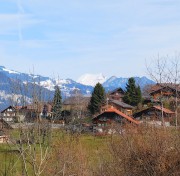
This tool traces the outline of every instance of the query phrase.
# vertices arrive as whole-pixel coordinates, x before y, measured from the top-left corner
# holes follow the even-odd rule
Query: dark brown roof
[[[156,109],[162,111],[162,109],[164,113],[171,114],[176,114],[174,112],[166,108],[158,106],[152,106]]]
[[[163,111],[163,113],[168,114],[176,114],[174,112],[166,108],[158,106],[153,106],[151,107],[150,107],[140,111],[133,114],[134,117],[137,117],[141,114],[148,111],[148,110],[152,109],[160,111],[164,110]]]
[[[134,107],[121,101],[115,100],[110,100],[109,103],[111,103],[112,101],[112,103],[117,105],[123,108],[126,108],[133,109]]]
[[[176,90],[176,88],[179,93],[180,91],[180,84],[165,83],[160,83],[162,84],[158,84],[151,86],[149,90],[148,90],[150,94],[151,94],[160,90],[167,87],[173,90]]]
[[[7,109],[11,109],[16,110],[16,108],[12,106],[8,106],[7,108],[1,111],[1,113],[4,113]]]
[[[108,93],[111,94],[112,94],[116,92],[119,92],[123,94],[125,93],[123,89],[121,88],[117,88],[112,91]]]

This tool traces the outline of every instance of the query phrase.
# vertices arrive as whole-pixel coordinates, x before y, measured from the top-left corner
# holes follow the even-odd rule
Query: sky
[[[7,67],[7,68],[22,72],[38,74],[51,77],[70,78],[76,80],[82,75],[88,73],[95,74],[102,73],[106,76],[109,77],[114,75],[118,77],[143,76],[147,74],[146,61],[150,62],[160,56],[173,55],[180,52],[180,0],[68,0],[0,0],[0,65]]]

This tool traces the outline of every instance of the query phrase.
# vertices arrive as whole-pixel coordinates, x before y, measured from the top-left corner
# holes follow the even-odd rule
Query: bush
[[[137,133],[129,133],[124,135],[120,135],[112,140],[109,145],[109,147],[111,154],[111,160],[107,162],[102,161],[101,166],[96,174],[97,175],[112,176],[150,176],[154,175],[161,176],[165,176],[174,175],[172,176],[180,175],[180,145],[179,132],[167,129],[150,128],[146,127],[140,127]]]

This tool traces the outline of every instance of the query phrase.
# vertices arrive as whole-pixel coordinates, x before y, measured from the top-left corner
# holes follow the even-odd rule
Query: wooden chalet
[[[93,123],[95,129],[97,130],[97,129],[101,131],[102,131],[107,128],[114,124],[123,125],[127,123],[131,123],[137,125],[139,124],[139,121],[134,119],[131,117],[125,114],[117,109],[113,107],[107,109],[106,110],[92,119],[92,123]]]
[[[165,99],[170,99],[170,98],[172,99],[176,97],[176,95],[179,100],[180,96],[180,86],[178,83],[177,85],[169,83],[165,83],[161,84],[158,84],[151,86],[149,90],[147,91],[149,91],[149,95],[151,96],[153,101],[160,101],[160,99],[167,100]]]
[[[35,120],[39,120],[38,119],[40,120],[40,118],[46,118],[51,116],[51,113],[52,107],[51,103],[38,103],[38,105],[36,104],[32,104],[25,106],[24,106],[19,110],[19,114],[24,115],[25,117],[25,121],[31,122]]]
[[[159,106],[153,106],[148,108],[147,108],[138,112],[134,114],[133,115],[134,118],[141,121],[142,122],[149,122],[153,124],[162,125],[162,112],[163,114],[163,119],[165,123],[166,126],[170,126],[170,122],[174,119],[175,115],[175,113],[170,110],[166,108],[163,108]]]
[[[47,117],[51,116],[51,112],[52,106],[50,103],[41,103],[43,102],[36,104],[32,104],[24,106],[10,106],[3,110],[1,113],[0,118],[9,123],[20,122],[26,121],[30,122],[42,117]]]
[[[90,101],[90,97],[80,96],[72,96],[64,100],[62,108],[63,112],[62,110],[62,116],[63,118],[68,120],[68,118],[70,118],[75,115],[75,116],[79,118],[83,118],[88,114],[88,110],[87,108],[88,106]]]
[[[110,105],[115,108],[127,115],[131,115],[130,116],[132,115],[132,111],[134,107],[121,101],[117,100],[109,100],[109,105]]]
[[[12,122],[16,121],[16,115],[18,108],[17,107],[9,106],[7,108],[1,111],[1,117],[4,121],[8,122]]]
[[[123,98],[125,93],[123,89],[122,88],[118,88],[114,90],[109,93],[108,96],[107,105],[101,108],[101,112],[103,112],[108,109],[108,108],[113,107],[127,115],[132,115],[132,111],[134,107],[124,102],[123,103]]]
[[[112,91],[108,94],[108,98],[111,100],[114,100],[123,101],[122,98],[123,98],[125,93],[123,89],[122,88],[118,88]]]

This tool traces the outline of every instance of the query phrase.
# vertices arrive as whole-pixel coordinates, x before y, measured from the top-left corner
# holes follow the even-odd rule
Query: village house
[[[132,116],[133,112],[133,109],[134,107],[130,105],[120,101],[116,100],[109,100],[108,104],[104,106],[101,107],[101,111],[100,111],[101,113],[105,111],[110,108],[115,108],[120,111],[127,115]]]
[[[178,84],[174,85],[176,84],[166,83],[162,83],[164,84],[158,84],[151,86],[150,87],[148,91],[150,96],[151,96],[151,100],[154,102],[158,102],[162,100],[173,100],[177,97],[179,100],[180,96],[180,85]]]
[[[38,103],[38,105],[36,104],[32,104],[24,106],[19,106],[13,107],[15,106],[9,106],[5,109],[1,111],[1,115],[0,115],[3,120],[9,123],[21,122],[28,121],[26,122],[31,122],[38,119],[39,118],[46,118],[50,116],[51,116],[51,112],[52,106],[50,103]]]
[[[76,109],[78,107],[82,108],[80,109],[84,109],[88,106],[90,99],[90,97],[78,96],[73,96],[66,98],[63,102],[63,110],[64,110],[70,111]]]
[[[52,113],[51,114],[52,107],[51,103],[44,103],[43,102],[36,104],[32,104],[24,106],[19,110],[19,114],[24,115],[25,119],[24,120],[28,122],[32,122],[36,120],[41,120],[41,118],[46,118],[51,117]]]
[[[133,111],[134,107],[121,101],[115,100],[109,100],[109,103],[108,104],[113,107],[117,109],[127,115],[131,116],[133,113]]]
[[[105,111],[100,114],[96,116],[92,119],[92,122],[94,126],[94,129],[99,132],[103,132],[104,130],[108,129],[112,130],[111,126],[114,124],[117,124],[122,126],[123,125],[127,123],[131,123],[137,125],[139,124],[139,121],[134,119],[131,117],[125,114],[117,109],[113,107],[106,109]]]
[[[152,106],[140,111],[133,114],[133,117],[138,120],[142,123],[147,123],[155,125],[162,125],[162,116],[163,114],[163,119],[165,127],[166,126],[170,126],[171,122],[173,121],[175,117],[175,113],[168,109],[158,106]]]
[[[124,95],[125,93],[123,89],[122,88],[118,88],[108,93],[108,96],[109,100],[117,100],[122,102],[123,100]]]
[[[118,88],[110,92],[107,96],[108,96],[107,100],[107,104],[101,108],[101,112],[103,112],[109,108],[113,107],[127,115],[131,116],[133,113],[133,111],[134,107],[124,102],[123,103],[123,98],[125,93],[122,88]]]
[[[19,107],[8,106],[7,108],[1,111],[1,118],[5,121],[11,123],[11,122],[15,122],[17,119],[16,118],[17,112],[19,108]]]
[[[62,110],[63,110],[62,112],[62,116],[65,118],[69,118],[66,116],[75,116],[73,117],[81,118],[85,117],[88,113],[88,109],[87,109],[90,99],[90,97],[78,96],[73,96],[69,97],[63,101]]]

